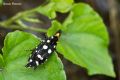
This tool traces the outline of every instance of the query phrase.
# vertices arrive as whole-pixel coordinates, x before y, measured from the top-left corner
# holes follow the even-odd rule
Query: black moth
[[[26,66],[26,67],[31,68],[32,66],[35,70],[37,67],[37,66],[45,62],[51,54],[55,51],[58,39],[59,39],[61,32],[62,31],[57,31],[59,32],[55,32],[57,33],[53,36],[49,37],[47,37],[43,40],[42,41],[35,49],[34,48],[30,57],[29,56],[28,62]]]

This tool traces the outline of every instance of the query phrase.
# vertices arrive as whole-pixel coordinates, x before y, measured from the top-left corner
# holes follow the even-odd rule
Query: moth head
[[[55,36],[59,38],[61,34],[61,30],[60,30],[56,32]]]

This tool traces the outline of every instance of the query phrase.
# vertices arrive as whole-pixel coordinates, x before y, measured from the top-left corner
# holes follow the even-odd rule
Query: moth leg
[[[58,55],[60,53],[55,49],[55,51]]]
[[[31,49],[29,50],[24,50],[27,51],[34,51]]]
[[[43,35],[43,39],[47,39],[48,38],[46,33],[43,33],[45,34],[41,34]]]
[[[34,66],[33,69],[36,70],[37,68],[37,66]]]

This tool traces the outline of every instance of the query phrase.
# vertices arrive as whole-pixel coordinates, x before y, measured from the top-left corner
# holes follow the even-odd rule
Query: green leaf
[[[115,77],[115,73],[114,73],[112,61],[110,55],[108,54],[108,50],[109,40],[108,33],[104,24],[102,20],[98,14],[89,6],[85,4],[81,3],[77,4],[75,4],[71,11],[70,15],[69,16],[65,21],[63,25],[62,31],[63,30],[59,43],[57,47],[58,52],[59,52],[64,55],[65,58],[71,61],[76,64],[88,69],[88,71],[89,75],[100,74],[104,74],[110,76]]]
[[[0,80],[4,80],[3,74],[4,73],[0,72]]]
[[[62,26],[58,21],[54,20],[53,22],[52,20],[52,26],[48,29],[47,34],[49,36],[51,36],[55,34],[56,32],[57,31],[61,29],[62,27]]]
[[[50,18],[55,18],[56,17],[56,13],[54,7],[55,3],[50,3],[44,6],[40,6],[35,9],[35,11],[40,13]]]
[[[5,65],[4,62],[3,57],[0,52],[0,71],[4,66]]]
[[[71,8],[74,1],[75,0],[51,0],[52,3],[55,3],[54,7],[56,12],[57,11],[58,11],[63,13],[68,12]],[[62,5],[62,6],[61,7],[61,5]]]
[[[65,13],[69,11],[72,7],[72,5],[74,1],[75,0],[50,0],[50,1],[47,5],[43,6],[40,6],[34,10],[49,17],[50,18],[55,18],[56,16],[56,11],[59,12]],[[61,5],[62,5],[62,6],[61,7]]]
[[[2,5],[3,1],[4,0],[0,0],[0,7]]]
[[[43,22],[38,19],[31,18],[25,17],[24,20],[30,22],[34,23],[38,23]]]
[[[16,32],[9,33],[6,37],[4,42],[3,53],[4,60],[6,65],[5,65],[3,70],[1,71],[0,72],[0,80],[27,80],[25,79],[30,80],[55,80],[53,79],[62,80],[66,80],[65,73],[63,69],[63,66],[60,60],[57,56],[57,55],[53,53],[48,60],[48,61],[41,65],[35,70],[30,68],[31,69],[26,68],[25,66],[27,62],[27,60],[31,52],[27,50],[31,50],[37,46],[35,45],[38,45],[40,41],[39,40],[37,37],[31,34],[19,31],[14,31]]]

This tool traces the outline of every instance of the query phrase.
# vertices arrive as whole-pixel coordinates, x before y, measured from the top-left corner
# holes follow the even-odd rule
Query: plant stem
[[[25,30],[29,30],[39,32],[47,32],[47,30],[39,28],[32,27],[24,26],[23,25],[25,24],[21,23],[22,24],[17,23],[17,21],[18,19],[19,21],[22,17],[27,16],[30,14],[32,14],[36,12],[35,10],[37,9],[31,9],[33,10],[23,11],[25,12],[20,12],[11,18],[2,22],[0,22],[0,27],[11,29],[16,29]],[[16,23],[19,25],[13,25],[13,23]]]
[[[1,27],[9,29],[16,29],[25,30],[29,30],[39,32],[48,32],[46,31],[48,30],[39,28],[31,27],[23,27],[15,25],[10,25],[9,27],[7,26],[3,26],[0,22],[0,27]]]

